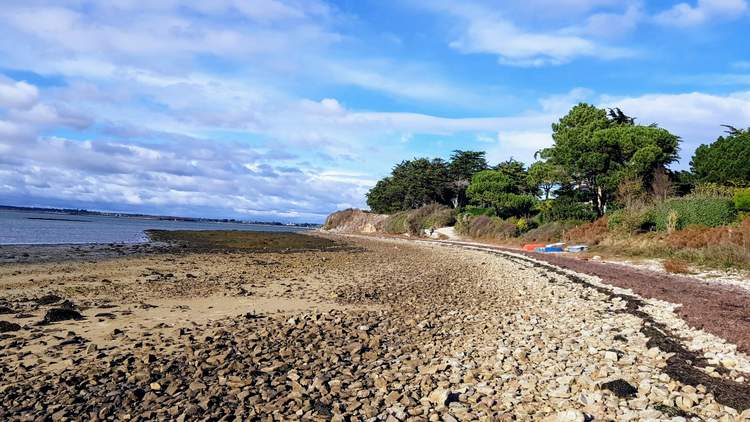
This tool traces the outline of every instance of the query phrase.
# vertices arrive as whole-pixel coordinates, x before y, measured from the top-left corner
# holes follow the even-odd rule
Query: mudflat
[[[523,256],[403,241],[322,235],[237,232],[163,232],[150,234],[160,243],[126,252],[85,253],[88,248],[48,249],[38,255],[33,247],[0,250],[0,327],[0,416],[3,420],[68,419],[111,420],[214,420],[539,420],[560,421],[671,419],[736,421],[750,418],[750,361],[729,342],[690,327],[675,314],[673,305],[601,283],[597,277],[562,269]]]

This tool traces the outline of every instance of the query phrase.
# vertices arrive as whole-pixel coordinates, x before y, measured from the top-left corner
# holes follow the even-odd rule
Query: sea
[[[77,244],[100,243],[139,243],[149,241],[144,231],[150,229],[173,230],[229,230],[279,232],[295,232],[309,230],[303,227],[256,224],[162,220],[146,218],[90,215],[76,215],[57,213],[5,210],[0,210],[0,245],[19,244]]]

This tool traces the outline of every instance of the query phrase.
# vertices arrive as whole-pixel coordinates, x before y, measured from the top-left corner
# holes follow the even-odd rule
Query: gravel
[[[596,420],[746,420],[750,417],[747,402],[716,389],[717,382],[741,394],[748,387],[739,370],[713,365],[699,352],[685,347],[693,339],[674,336],[671,309],[604,286],[592,277],[585,277],[524,258],[405,242],[351,239],[358,249],[295,256],[271,255],[277,276],[300,281],[290,293],[337,305],[335,309],[273,314],[256,313],[199,324],[165,328],[120,331],[102,348],[71,332],[64,336],[33,326],[24,327],[50,345],[32,352],[22,347],[22,338],[0,340],[0,418],[4,420],[65,419],[287,420],[291,419],[416,421],[515,420],[573,421]],[[696,385],[673,370],[676,361],[687,374],[706,374]],[[306,291],[303,278],[314,273],[322,282],[314,292]],[[217,259],[203,254],[198,261],[209,267]],[[296,265],[307,258],[314,266]],[[96,323],[90,318],[75,324]]]

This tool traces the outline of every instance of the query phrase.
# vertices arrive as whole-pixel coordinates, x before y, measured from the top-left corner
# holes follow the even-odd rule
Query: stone
[[[570,409],[553,414],[546,417],[541,421],[546,422],[585,422],[585,416],[580,410]]]

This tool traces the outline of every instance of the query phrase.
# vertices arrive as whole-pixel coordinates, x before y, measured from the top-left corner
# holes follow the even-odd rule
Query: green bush
[[[391,215],[386,218],[382,224],[382,228],[384,232],[391,234],[402,234],[408,232],[407,223],[408,211],[403,211]]]
[[[417,209],[395,213],[387,217],[382,224],[382,230],[387,233],[392,234],[401,234],[408,233],[412,235],[421,235],[424,229],[437,228],[449,226],[455,224],[455,211],[445,206],[437,204],[429,204]]]
[[[464,209],[464,213],[473,216],[478,216],[482,215],[490,217],[495,216],[495,208],[485,208],[469,205]]]
[[[734,204],[735,208],[739,211],[746,211],[744,212],[750,211],[750,187],[745,189],[738,189],[735,193],[733,199]]]
[[[654,225],[657,230],[667,230],[669,226],[669,212],[674,211],[677,215],[677,220],[675,228],[679,230],[691,225],[699,225],[709,227],[716,227],[731,224],[736,220],[737,214],[734,203],[730,199],[716,198],[674,198],[658,204],[652,211],[652,216]]]
[[[607,229],[624,231],[629,233],[652,230],[655,225],[653,209],[647,208],[629,209],[618,209],[607,213]]]
[[[591,204],[578,202],[570,198],[559,198],[557,199],[544,201],[539,207],[540,211],[540,219],[544,222],[573,220],[586,221],[592,221],[596,218],[596,214],[593,209]]]
[[[579,221],[556,221],[541,225],[538,227],[530,230],[522,235],[523,240],[530,243],[537,243],[541,242],[546,243],[561,241],[565,232],[583,223]]]

